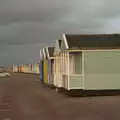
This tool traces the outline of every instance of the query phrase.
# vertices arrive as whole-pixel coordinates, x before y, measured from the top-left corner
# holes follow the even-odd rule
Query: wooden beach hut
[[[43,48],[43,75],[44,79],[43,79],[45,84],[48,84],[48,66],[47,53],[46,48]]]
[[[64,71],[62,75],[62,78],[64,82],[64,86],[65,90],[70,91],[79,90],[83,92],[86,91],[115,91],[120,90],[120,63],[119,65],[120,57],[120,34],[105,34],[85,35],[65,34],[63,34],[63,40],[61,46],[62,51],[64,55],[63,54],[63,58],[64,62],[63,63]]]
[[[44,61],[43,56],[43,49],[40,49],[40,69],[39,67],[40,71],[40,80],[42,84],[44,80],[44,76],[43,71],[44,71],[43,68],[44,68],[43,63],[43,59]]]
[[[48,83],[50,87],[53,87],[54,86],[53,81],[54,75],[54,71],[53,70],[55,57],[53,56],[54,52],[54,47],[46,47],[47,54],[46,58],[47,56],[48,64]]]
[[[64,84],[62,77],[62,75],[64,71],[64,64],[65,66],[63,59],[63,51],[62,53],[61,48],[62,40],[56,40],[55,48],[54,55],[55,59],[54,62],[54,85],[56,88],[56,90],[57,92],[62,90],[64,86],[64,85],[63,82]]]

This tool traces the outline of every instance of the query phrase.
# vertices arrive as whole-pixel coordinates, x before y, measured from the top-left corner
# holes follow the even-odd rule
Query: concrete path
[[[52,90],[46,87],[41,85],[38,78],[37,77],[33,75],[21,74],[15,74],[11,76],[13,77],[1,78],[0,79],[0,120],[120,120],[120,96],[111,96],[101,97],[103,96],[97,97],[81,97],[75,98],[69,97],[63,94],[59,94],[54,91],[56,90]]]

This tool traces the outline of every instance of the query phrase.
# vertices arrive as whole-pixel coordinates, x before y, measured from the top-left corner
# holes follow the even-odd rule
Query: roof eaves
[[[59,48],[61,48],[62,39],[61,41],[60,39],[58,40]]]
[[[42,57],[42,53],[40,48],[40,60]]]
[[[49,54],[48,47],[44,48],[46,49],[48,60],[50,56]]]
[[[44,47],[43,50],[43,58],[46,58],[45,49]]]
[[[66,34],[64,32],[63,37],[66,49],[69,49],[68,42],[67,44]]]

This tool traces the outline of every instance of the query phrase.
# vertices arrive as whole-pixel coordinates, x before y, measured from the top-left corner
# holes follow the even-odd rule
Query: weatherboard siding
[[[120,89],[120,50],[116,51],[99,51],[85,52],[85,83],[84,85],[85,89],[90,90],[101,90],[114,89],[112,90],[116,89]]]

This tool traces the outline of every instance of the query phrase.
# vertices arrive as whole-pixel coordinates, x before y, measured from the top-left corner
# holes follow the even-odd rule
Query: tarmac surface
[[[0,78],[0,120],[120,120],[120,96],[108,96],[88,97],[69,97],[61,93],[60,94],[56,93],[54,89],[51,89],[40,84],[39,79],[35,75],[25,74],[14,74],[10,77]]]

